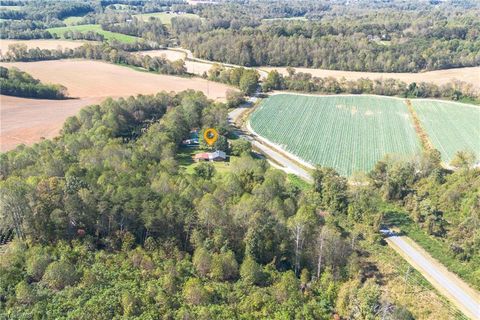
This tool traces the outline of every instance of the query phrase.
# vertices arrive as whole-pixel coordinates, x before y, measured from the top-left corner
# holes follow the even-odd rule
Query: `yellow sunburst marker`
[[[210,146],[214,144],[218,138],[218,132],[213,128],[209,128],[204,131],[204,139],[209,146],[210,144]]]

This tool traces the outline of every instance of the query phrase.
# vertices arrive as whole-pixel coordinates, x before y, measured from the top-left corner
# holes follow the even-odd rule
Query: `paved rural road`
[[[388,244],[403,257],[416,269],[441,293],[445,296],[461,311],[467,316],[473,319],[480,319],[480,295],[460,279],[431,257],[425,251],[415,247],[414,242],[409,238],[402,236],[394,236],[387,238]],[[301,167],[272,148],[256,140],[255,135],[238,131],[239,136],[250,141],[254,147],[258,149],[264,154],[275,161],[274,165],[286,172],[295,174],[307,181],[312,182],[313,180],[310,174]],[[235,123],[239,116],[249,108],[237,108],[229,113],[229,119],[231,123]],[[413,245],[409,243],[411,241]]]
[[[407,237],[401,236],[392,236],[386,239],[388,243],[412,265],[416,269],[440,292],[459,308],[464,314],[472,319],[480,319],[480,301],[479,294],[472,289],[460,279],[449,271],[425,252],[416,248],[412,245]]]

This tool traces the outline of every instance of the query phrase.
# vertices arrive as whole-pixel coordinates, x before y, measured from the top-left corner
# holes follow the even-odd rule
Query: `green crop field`
[[[153,13],[139,14],[134,16],[145,21],[147,21],[151,18],[155,18],[160,20],[163,24],[167,25],[171,25],[171,22],[172,18],[177,17],[181,17],[198,19],[201,17],[197,16],[199,15],[186,13],[184,14],[180,14],[161,12],[155,12],[157,13]]]
[[[63,38],[64,32],[69,30],[73,31],[86,32],[91,31],[96,32],[103,35],[106,40],[115,40],[126,43],[132,43],[136,41],[140,40],[140,38],[128,35],[121,34],[103,30],[100,25],[89,24],[85,25],[77,25],[64,27],[50,28],[46,30],[52,33],[56,33],[59,37]]]
[[[442,158],[445,163],[449,163],[452,159],[457,151],[462,150],[469,150],[475,152],[478,158],[480,158],[480,107],[466,104],[450,102],[427,100],[411,100],[414,108],[421,122],[424,129],[427,133],[431,142],[442,154]]]
[[[403,156],[412,156],[422,151],[405,103],[400,99],[370,96],[308,96],[289,94],[282,94],[273,96],[263,101],[260,106],[251,116],[250,125],[254,131],[274,143],[278,144],[287,151],[310,163],[333,167],[342,174],[349,175],[357,171],[367,171],[373,168],[374,164],[386,154],[395,154]]]

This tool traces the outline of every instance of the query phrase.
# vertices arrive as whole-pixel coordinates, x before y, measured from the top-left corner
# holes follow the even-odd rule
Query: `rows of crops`
[[[367,171],[373,168],[374,164],[386,154],[396,154],[404,156],[411,156],[420,152],[420,145],[404,102],[400,99],[368,96],[321,96],[317,97],[297,95],[282,94],[273,96],[263,101],[259,108],[251,115],[250,124],[253,130],[262,136],[279,145],[286,150],[310,163],[333,167],[342,174],[349,175],[357,171]]]
[[[449,163],[452,159],[457,151],[462,150],[469,150],[475,152],[478,158],[480,158],[480,107],[471,105],[450,102],[427,100],[411,100],[414,108],[421,122],[424,129],[427,133],[431,142],[442,154],[442,158],[445,163]]]

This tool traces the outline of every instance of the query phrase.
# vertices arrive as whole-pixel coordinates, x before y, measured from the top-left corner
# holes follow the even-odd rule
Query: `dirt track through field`
[[[1,124],[0,133],[1,151],[7,151],[22,143],[31,144],[39,141],[42,137],[51,138],[57,135],[66,118],[77,113],[81,107],[91,104],[98,103],[108,97],[123,97],[140,94],[152,94],[162,91],[172,91],[177,92],[189,89],[203,91],[209,98],[221,101],[225,100],[226,91],[233,88],[223,84],[212,82],[198,78],[190,78],[162,75],[138,71],[129,68],[97,61],[81,60],[58,60],[54,61],[1,63],[0,65],[8,67],[14,66],[47,83],[57,83],[66,86],[70,96],[77,99],[59,100],[49,100],[29,99],[1,96]]]

